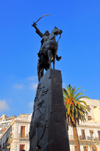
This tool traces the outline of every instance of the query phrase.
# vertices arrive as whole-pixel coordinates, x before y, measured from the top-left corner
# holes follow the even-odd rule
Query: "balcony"
[[[92,137],[88,136],[82,137],[82,135],[78,136],[79,141],[100,141],[100,138],[96,137]],[[71,140],[69,141],[74,140],[74,136],[73,135],[69,135],[69,140]]]
[[[100,139],[97,137],[93,137],[87,136],[86,135],[85,140],[81,135],[80,140],[93,141],[100,141]]]
[[[69,135],[69,140],[74,140],[74,136],[73,135]]]
[[[18,134],[18,139],[23,140],[29,140],[29,134],[24,135],[20,134]]]

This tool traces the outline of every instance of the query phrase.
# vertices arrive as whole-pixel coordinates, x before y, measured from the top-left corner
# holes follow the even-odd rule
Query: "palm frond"
[[[89,97],[87,96],[81,96],[76,98],[79,100],[83,99],[81,98],[85,98],[89,99]]]
[[[77,101],[80,102],[84,104],[86,107],[87,105],[87,103],[85,101],[79,100]]]
[[[85,94],[81,92],[83,91],[79,92],[79,93],[75,95],[75,99],[76,98],[81,95],[85,96],[83,95]]]
[[[66,98],[67,97],[63,96],[64,100],[66,100]]]
[[[76,94],[79,89],[81,89],[81,87],[80,87],[74,92],[74,96]]]
[[[67,90],[68,96],[71,96],[71,88],[67,86]]]
[[[63,95],[67,96],[68,94],[65,88],[63,88]]]

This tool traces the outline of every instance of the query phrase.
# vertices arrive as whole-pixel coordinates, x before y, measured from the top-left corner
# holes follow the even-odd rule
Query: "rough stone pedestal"
[[[36,95],[34,102],[33,113],[31,121],[30,130],[30,151],[35,151],[35,147],[38,145],[42,146],[41,147],[41,151],[69,151],[69,142],[68,138],[66,121],[65,116],[65,110],[63,98],[62,87],[62,83],[61,72],[57,70],[49,69],[41,79],[39,84],[38,85]]]

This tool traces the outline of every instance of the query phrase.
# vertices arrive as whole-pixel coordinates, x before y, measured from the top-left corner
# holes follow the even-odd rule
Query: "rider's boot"
[[[58,62],[61,58],[61,56],[58,57],[57,53],[56,55],[56,59]]]

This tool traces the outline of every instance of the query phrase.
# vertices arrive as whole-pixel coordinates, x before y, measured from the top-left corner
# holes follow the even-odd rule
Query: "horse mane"
[[[49,39],[51,39],[55,38],[54,31],[54,29],[53,29],[50,34],[49,37]]]

